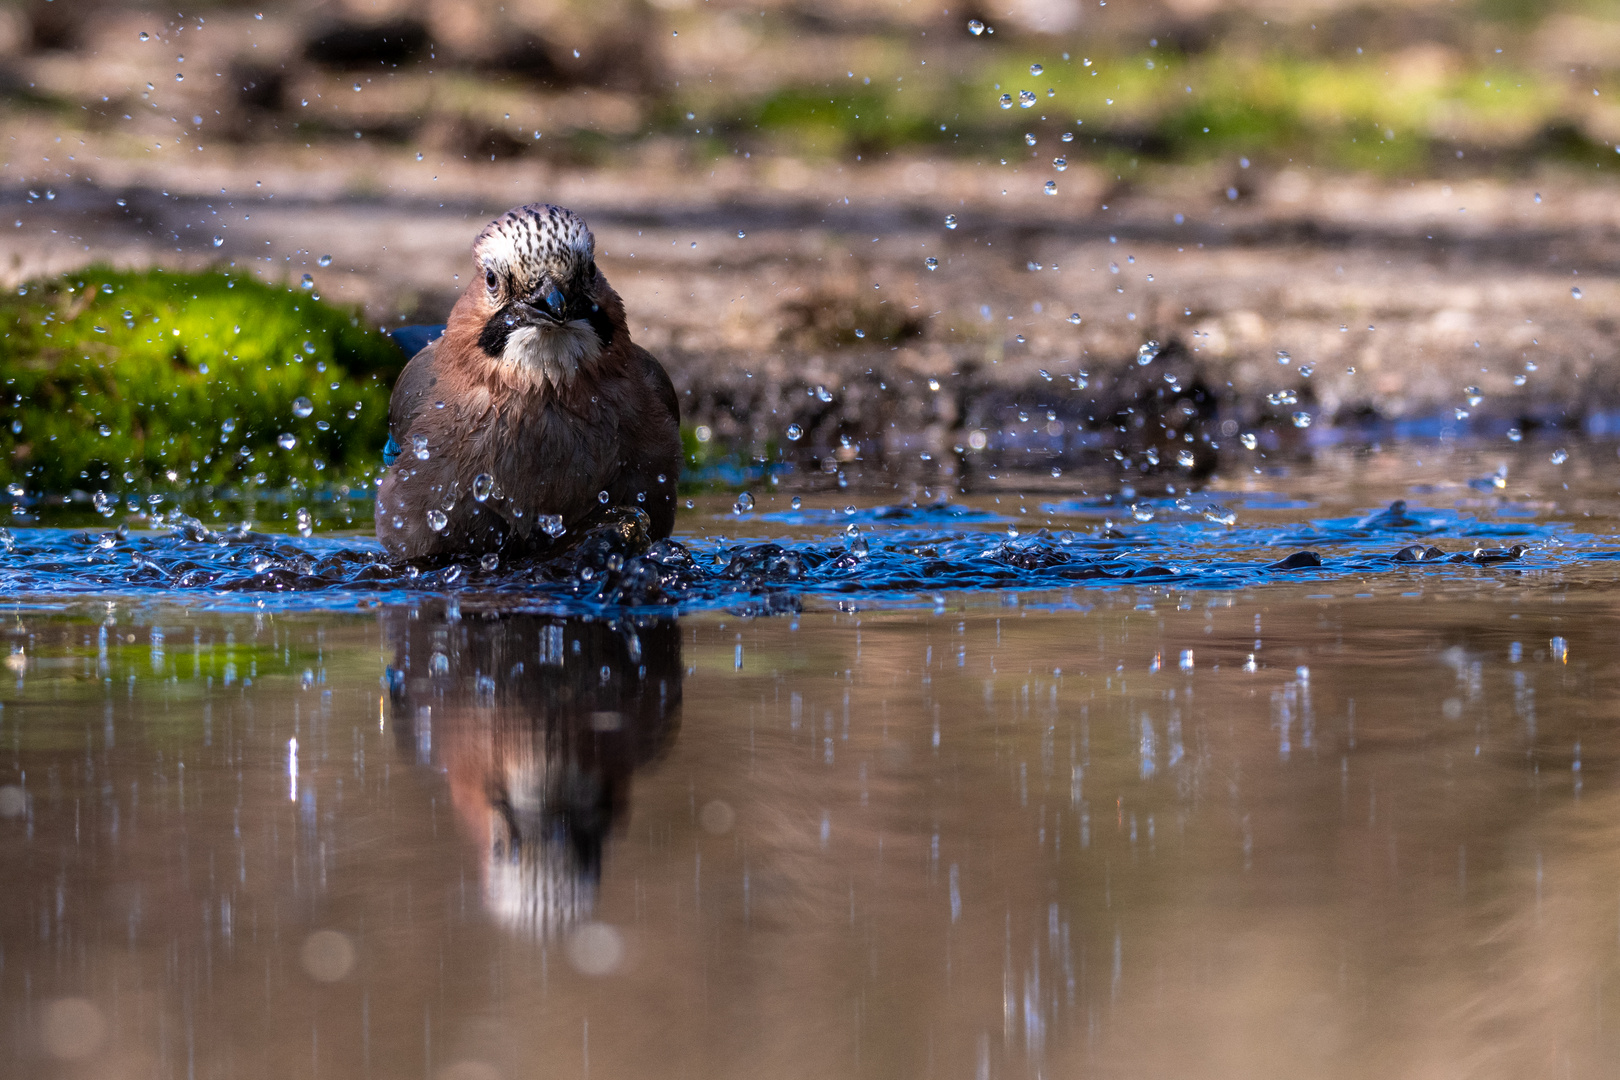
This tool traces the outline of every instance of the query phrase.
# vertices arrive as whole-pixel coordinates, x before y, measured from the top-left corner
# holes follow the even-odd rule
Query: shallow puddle
[[[872,549],[837,580],[700,589],[690,603],[590,612],[580,596],[500,580],[457,590],[396,581],[314,590],[167,588],[147,577],[28,589],[52,550],[67,582],[72,535],[16,532],[0,684],[0,867],[0,1074],[69,1077],[845,1077],[1606,1075],[1620,1047],[1620,809],[1611,778],[1618,759],[1612,447],[1579,453],[1558,471],[1516,460],[1544,501],[1493,479],[1496,460],[1455,454],[1419,470],[1412,454],[1330,458],[1191,497],[1155,496],[1151,521],[1078,492],[973,495],[957,518],[918,520],[907,502],[762,495],[748,514],[697,506],[680,530],[703,568],[769,538],[787,550],[849,555],[853,522]],[[1012,575],[892,586],[870,568],[927,542],[963,572]],[[197,539],[136,536],[88,553],[157,562]],[[1173,563],[1172,575],[1054,580],[1064,566]],[[1393,555],[1413,543],[1454,554],[1524,545],[1515,558],[1401,563]],[[1038,538],[1056,558],[1009,564],[984,552]],[[778,590],[797,599],[765,618],[746,599]],[[1274,573],[1264,568],[1308,548],[1324,565]]]

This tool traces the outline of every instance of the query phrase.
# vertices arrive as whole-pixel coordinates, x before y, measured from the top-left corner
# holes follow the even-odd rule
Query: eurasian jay
[[[376,533],[391,555],[408,559],[498,553],[504,556],[542,554],[563,546],[613,507],[644,509],[654,540],[672,532],[681,455],[677,395],[657,359],[631,341],[621,300],[595,265],[593,235],[579,216],[561,207],[536,203],[513,209],[486,226],[473,245],[474,279],[453,307],[444,332],[412,358],[397,380],[390,403],[390,437],[375,509]]]

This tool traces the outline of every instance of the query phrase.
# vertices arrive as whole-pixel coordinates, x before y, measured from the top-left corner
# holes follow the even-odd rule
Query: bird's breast
[[[515,388],[537,390],[548,387],[559,390],[570,386],[582,368],[592,365],[602,351],[600,339],[586,320],[575,320],[561,325],[541,327],[526,325],[515,328],[508,334],[497,362],[500,377]]]

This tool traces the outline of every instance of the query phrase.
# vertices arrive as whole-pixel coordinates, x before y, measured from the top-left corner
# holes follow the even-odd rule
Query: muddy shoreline
[[[1603,187],[1552,175],[1531,183],[1380,186],[1366,179],[1260,175],[1240,200],[1209,200],[1175,185],[1109,185],[1093,170],[1068,180],[1058,198],[996,192],[1005,170],[921,163],[809,173],[805,188],[782,190],[780,164],[717,169],[713,177],[652,176],[463,166],[422,188],[408,162],[380,172],[384,194],[345,191],[339,176],[314,190],[286,175],[270,184],[246,179],[269,160],[241,161],[161,187],[118,167],[61,185],[0,187],[0,210],[20,224],[0,235],[8,283],[101,261],[122,265],[231,265],[283,282],[312,271],[327,300],[360,305],[379,327],[441,320],[457,292],[469,236],[518,195],[567,201],[593,223],[605,272],[625,297],[635,336],[664,360],[681,394],[686,422],[708,429],[716,447],[824,464],[858,457],[893,467],[987,450],[999,461],[1064,466],[1116,450],[1206,468],[1214,446],[1250,433],[1272,448],[1362,434],[1503,434],[1552,427],[1603,433],[1620,426],[1620,380],[1614,367],[1620,220]],[[347,170],[379,164],[360,153]]]

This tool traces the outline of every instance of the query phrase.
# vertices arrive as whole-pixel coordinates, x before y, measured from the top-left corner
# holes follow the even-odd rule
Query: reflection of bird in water
[[[630,622],[514,615],[449,619],[442,608],[387,612],[382,619],[396,658],[387,675],[393,698],[396,738],[420,763],[438,762],[448,774],[452,802],[465,832],[481,847],[485,904],[502,923],[527,933],[547,936],[591,915],[600,878],[604,841],[627,807],[631,772],[661,755],[674,737],[682,692],[679,632],[673,620]]]
[[[636,507],[648,513],[654,540],[671,533],[680,460],[677,398],[663,367],[630,339],[622,301],[596,266],[593,235],[580,218],[561,207],[533,203],[507,212],[484,229],[473,245],[474,279],[452,309],[443,334],[420,350],[400,374],[391,398],[388,470],[376,495],[376,533],[392,555],[409,558],[467,554],[545,552],[565,533],[574,534],[600,518],[606,507]]]

